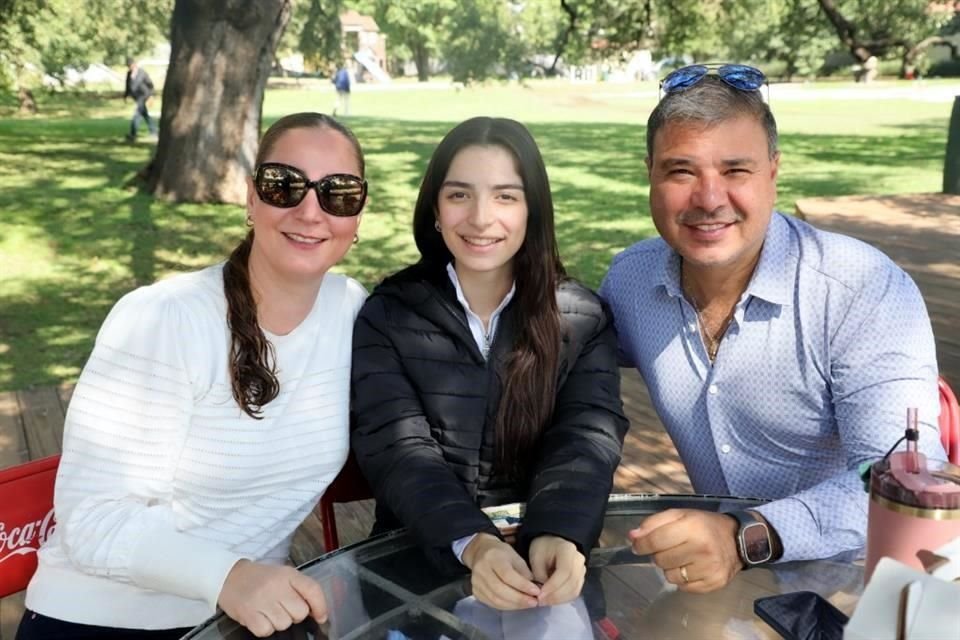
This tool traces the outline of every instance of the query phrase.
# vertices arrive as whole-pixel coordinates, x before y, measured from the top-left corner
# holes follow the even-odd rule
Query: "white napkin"
[[[843,640],[960,640],[960,583],[951,581],[960,576],[960,537],[934,552],[950,561],[927,574],[887,557],[881,558],[850,620],[844,629]],[[909,605],[906,610],[906,624],[904,638],[897,638],[902,589],[910,585]]]

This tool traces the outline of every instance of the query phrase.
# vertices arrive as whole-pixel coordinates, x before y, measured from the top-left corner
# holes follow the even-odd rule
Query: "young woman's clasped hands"
[[[512,546],[495,536],[481,533],[468,545],[463,554],[463,562],[471,571],[472,594],[481,601],[501,610],[510,610],[561,604],[572,600],[579,595],[583,585],[586,570],[584,557],[573,543],[555,536],[542,536],[534,539],[530,546],[530,567]]]

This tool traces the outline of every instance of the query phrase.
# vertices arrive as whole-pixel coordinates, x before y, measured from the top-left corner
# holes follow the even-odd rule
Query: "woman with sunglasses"
[[[627,423],[622,412],[614,332],[608,314],[592,291],[567,278],[557,252],[550,188],[542,157],[530,133],[518,122],[501,118],[473,118],[450,130],[433,154],[421,186],[414,216],[414,233],[421,261],[386,279],[365,303],[355,327],[352,381],[352,446],[377,498],[375,533],[406,525],[441,571],[472,571],[473,594],[497,609],[515,609],[573,601],[583,584],[585,558],[599,534]],[[481,508],[516,502],[527,503],[515,549],[506,543]]]
[[[39,551],[39,567],[26,593],[26,611],[16,638],[177,638],[213,614],[218,606],[257,636],[267,636],[309,616],[323,622],[327,606],[320,585],[285,564],[293,534],[342,466],[348,451],[350,341],[354,320],[366,294],[357,282],[329,271],[354,243],[366,194],[363,153],[351,131],[321,113],[299,113],[279,119],[262,137],[253,178],[248,179],[247,224],[252,228],[226,262],[138,289],[121,298],[107,317],[75,390],[67,415],[55,496],[56,530]]]

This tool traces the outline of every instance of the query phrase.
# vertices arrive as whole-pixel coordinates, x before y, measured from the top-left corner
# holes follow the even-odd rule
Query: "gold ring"
[[[681,566],[679,571],[680,575],[680,576],[685,584],[689,583],[689,578],[687,572],[686,566]]]

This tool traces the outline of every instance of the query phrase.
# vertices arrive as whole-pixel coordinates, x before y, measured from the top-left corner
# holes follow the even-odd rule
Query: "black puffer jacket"
[[[355,324],[352,375],[352,447],[377,499],[375,533],[406,525],[438,568],[451,573],[464,570],[450,549],[453,540],[478,532],[498,533],[479,508],[515,502],[527,502],[527,510],[518,537],[518,547],[524,555],[531,540],[539,535],[552,534],[573,541],[585,555],[597,540],[628,423],[622,412],[615,332],[608,313],[593,292],[573,281],[563,282],[557,293],[565,331],[559,360],[558,393],[553,421],[541,435],[538,454],[529,463],[529,485],[520,487],[495,469],[495,426],[504,360],[512,347],[518,319],[512,302],[501,317],[487,364],[477,347],[445,269],[415,265],[387,279],[368,298]]]

